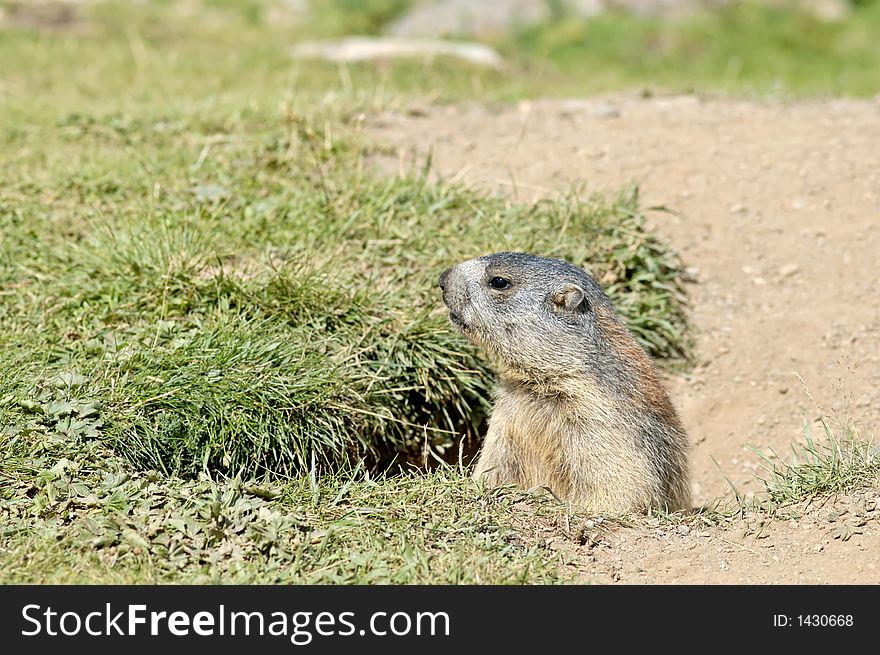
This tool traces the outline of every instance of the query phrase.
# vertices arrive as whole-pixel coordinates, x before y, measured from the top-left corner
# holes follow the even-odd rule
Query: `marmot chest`
[[[489,426],[504,440],[526,479],[540,479],[561,474],[571,468],[573,460],[578,460],[588,453],[600,454],[623,437],[620,433],[622,423],[619,410],[610,398],[595,387],[585,385],[577,394],[552,396],[538,394],[522,388],[501,388]]]

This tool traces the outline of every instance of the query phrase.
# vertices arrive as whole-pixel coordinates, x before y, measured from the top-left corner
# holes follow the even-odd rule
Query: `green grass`
[[[145,115],[148,108],[158,120],[180,108],[218,128],[226,120],[251,117],[282,103],[295,112],[354,115],[361,111],[396,105],[409,99],[498,101],[547,96],[581,96],[599,92],[633,88],[792,97],[837,94],[873,97],[880,89],[880,1],[859,2],[846,20],[829,23],[799,12],[746,2],[715,12],[672,21],[609,13],[586,22],[561,15],[549,22],[493,41],[510,62],[503,72],[467,65],[445,58],[344,66],[308,60],[292,62],[287,53],[298,40],[377,32],[404,9],[406,0],[337,1],[320,3],[321,11],[304,17],[279,20],[273,1],[221,2],[206,0],[199,2],[131,3],[90,3],[81,7],[82,26],[54,32],[23,28],[0,31],[0,59],[18,64],[1,71],[0,92],[15,114],[28,118],[63,115],[65,107],[91,116],[95,112]],[[59,59],[71,62],[68,66],[55,65]]]
[[[872,96],[880,91],[880,3],[871,1],[858,3],[848,18],[838,22],[828,22],[790,8],[777,8],[746,1],[711,12],[675,20],[635,17],[623,14],[609,13],[587,22],[567,17],[522,32],[500,47],[527,66],[542,68],[548,84],[556,85],[569,95],[634,86],[685,91],[713,91],[722,93],[794,96],[821,94]]]
[[[199,583],[540,583],[560,580],[558,555],[525,535],[516,521],[560,511],[542,500],[511,491],[488,491],[470,481],[458,467],[442,467],[430,473],[407,473],[388,478],[364,476],[363,471],[270,483],[201,477],[191,481],[165,478],[156,472],[138,473],[93,441],[88,448],[31,442],[20,436],[2,441],[4,483],[0,497],[0,563],[5,583],[141,583],[164,582]]]
[[[764,471],[762,479],[768,499],[773,505],[784,505],[818,496],[825,496],[873,487],[880,485],[880,447],[861,436],[855,426],[848,422],[832,423],[830,418],[823,418],[819,420],[820,434],[814,436],[812,424],[805,417],[803,429],[806,443],[792,446],[792,454],[787,460],[775,453],[765,453],[755,450],[764,462]]]

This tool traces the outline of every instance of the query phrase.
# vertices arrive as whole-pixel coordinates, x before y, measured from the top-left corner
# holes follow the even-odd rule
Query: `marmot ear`
[[[553,293],[552,298],[556,311],[574,311],[582,306],[586,307],[585,291],[577,285],[572,283],[566,283]]]

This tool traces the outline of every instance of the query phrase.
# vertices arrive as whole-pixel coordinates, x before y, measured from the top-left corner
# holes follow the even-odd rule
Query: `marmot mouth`
[[[451,322],[456,326],[460,328],[464,328],[468,326],[466,324],[460,315],[450,310],[449,317]]]

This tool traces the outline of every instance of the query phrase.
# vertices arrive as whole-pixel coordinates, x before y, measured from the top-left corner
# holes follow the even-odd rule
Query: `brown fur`
[[[620,424],[625,420],[596,386],[570,381],[564,384],[568,393],[554,397],[541,395],[524,385],[502,383],[490,421],[488,433],[474,471],[474,477],[484,477],[492,485],[513,484],[525,489],[546,487],[557,496],[588,512],[620,513],[649,508],[658,491],[649,481],[653,477],[646,457],[634,446],[634,439],[620,431]],[[586,430],[597,437],[584,441],[578,437]]]
[[[637,389],[638,393],[633,396],[633,401],[647,404],[654,408],[665,421],[681,430],[680,421],[660,379],[658,372],[648,356],[624,326],[610,315],[606,308],[596,310],[598,321],[609,344],[625,361],[629,362],[638,381]]]

